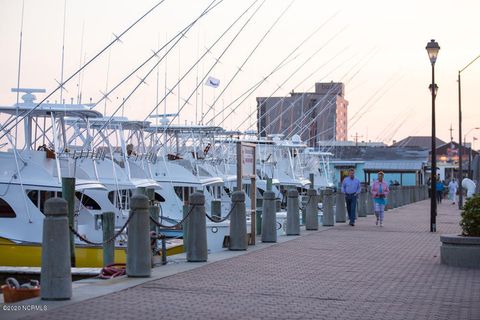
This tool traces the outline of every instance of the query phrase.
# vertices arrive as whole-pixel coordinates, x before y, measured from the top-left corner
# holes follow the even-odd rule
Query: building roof
[[[409,136],[393,144],[392,146],[399,147],[417,147],[430,150],[431,148],[431,137],[429,136]],[[438,138],[436,138],[436,146],[438,146],[446,144],[447,143]]]
[[[329,149],[334,155],[333,160],[346,160],[350,161],[354,160],[371,161],[413,161],[422,162],[428,160],[428,150],[423,149],[416,147],[417,148],[409,147],[411,148],[403,147],[404,148],[396,147],[388,147],[350,146],[339,146]]]
[[[367,172],[369,171],[372,172],[382,171],[389,172],[410,172],[421,171],[423,163],[420,161],[367,161],[364,166],[363,170]]]

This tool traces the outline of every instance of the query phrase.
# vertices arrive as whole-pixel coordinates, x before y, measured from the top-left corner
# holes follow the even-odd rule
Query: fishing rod
[[[303,117],[296,120],[292,125],[297,125],[303,121],[315,110],[319,103],[326,99],[334,88],[333,85],[328,91],[324,98],[322,100],[318,101],[316,105],[309,110]],[[304,128],[298,133],[301,137],[305,131],[309,129],[312,124],[325,112],[329,109],[329,107],[325,107],[310,121],[305,126],[301,126]],[[342,80],[347,78],[348,74],[352,72],[370,53],[368,53],[365,57],[361,59],[348,70],[340,79]],[[353,79],[365,66],[367,64],[363,64],[350,78],[350,79],[346,81],[347,83]],[[318,133],[316,136],[311,137],[306,141],[308,142],[319,135]],[[284,130],[283,134],[290,129],[291,125],[288,128]],[[290,132],[290,136],[294,132],[293,128]],[[331,105],[331,101],[329,101],[327,105]],[[326,131],[331,130],[331,128],[327,128]],[[336,95],[335,97],[335,104],[336,102]],[[350,57],[347,61],[351,59]]]
[[[237,23],[259,0],[254,0],[250,6],[237,17],[233,23],[228,26],[224,31],[204,53],[184,74],[169,91],[162,99],[152,110],[145,118],[146,121],[153,113],[156,109],[168,96],[178,85],[195,67],[211,50],[212,48],[216,46],[221,39],[234,27]],[[207,76],[213,68],[218,64],[220,58],[225,54],[236,39],[253,17],[258,11],[259,7],[258,7],[241,28],[227,46],[222,53],[219,58],[215,60],[215,62],[210,69],[206,72]],[[167,124],[163,130],[164,134],[179,114],[178,113],[174,115],[169,124]],[[179,110],[179,112],[182,111],[186,104],[186,102]],[[205,76],[203,79],[207,78]],[[156,142],[159,143],[159,141]]]
[[[282,132],[279,134],[285,135],[290,129],[294,125],[299,121],[304,121],[316,108],[320,103],[323,103],[333,89],[333,87],[328,90],[326,95],[321,99],[317,101],[315,105],[311,107],[309,111],[300,118],[293,122]],[[282,116],[294,106],[299,100],[304,98],[305,92],[304,94],[299,95],[295,100],[291,102],[289,106],[278,116],[265,128],[258,133],[259,137],[271,124],[272,126],[275,121],[281,120],[281,116]],[[345,64],[348,61],[353,58],[353,56],[338,65],[325,75],[321,80],[327,77],[341,66]],[[307,90],[309,90],[315,86],[314,84]],[[280,100],[284,101],[287,97],[284,97]],[[327,64],[323,63],[322,67]],[[267,113],[263,114],[266,116]],[[333,58],[329,60],[330,62]]]
[[[295,70],[291,74],[286,77],[284,82],[279,86],[282,86],[298,72],[304,66],[328,44],[332,40],[345,29],[343,29],[332,37],[326,42],[309,57]],[[292,91],[297,88],[301,85],[314,74],[338,56],[342,54],[345,50],[339,52],[339,53],[323,63],[311,73],[297,84]],[[239,130],[241,126],[255,114],[259,110],[255,110],[250,113],[245,119],[245,120],[238,125],[236,129]],[[275,103],[272,107],[273,109],[278,105],[284,101],[285,97]],[[266,98],[263,102],[265,102],[272,97],[277,90],[275,90],[270,96]],[[257,123],[263,119],[263,118],[267,114],[263,114],[257,119]],[[248,130],[252,128],[253,124],[252,124],[245,129]],[[259,135],[260,137],[260,132]]]
[[[250,87],[241,94],[228,105],[224,109],[228,108],[234,104],[243,97],[251,94],[263,83],[272,75],[279,71],[286,66],[298,58],[299,55],[297,55],[290,59],[290,60],[286,61],[277,68],[273,70],[267,75],[263,77],[262,78],[262,79]],[[231,110],[231,114],[235,112],[235,110]],[[223,119],[226,120],[226,118]],[[221,124],[218,125],[221,126]]]
[[[265,82],[274,74],[298,58],[299,55],[295,56],[289,60],[283,62],[275,68],[272,71],[246,90],[228,105],[224,108],[226,109],[233,105],[234,104],[243,97],[245,96],[246,97],[237,107],[232,109],[228,115],[222,121],[219,125],[220,127],[226,119],[235,112],[235,111],[245,100],[247,98],[254,92]]]
[[[350,82],[368,63],[374,56],[376,54],[374,49],[371,50],[372,53],[370,57],[368,57],[366,61],[359,70],[357,70],[347,82]],[[335,146],[326,146],[324,147],[328,149],[322,149],[322,151],[330,152],[333,147]],[[358,116],[361,111],[362,110],[358,110],[353,116],[353,118],[358,117]],[[333,138],[326,142],[331,142],[335,141],[335,139]],[[350,124],[349,129],[350,129],[354,126]],[[369,99],[370,102],[371,98],[371,96]],[[377,93],[374,94],[374,95],[375,96]]]
[[[405,121],[409,119],[412,114],[413,110],[413,107],[410,107],[410,108],[406,110],[401,114],[399,114],[391,125],[385,127],[382,133],[376,137],[376,141],[382,139],[382,141],[390,141],[393,137],[403,125]],[[404,119],[400,121],[399,121],[402,117]]]
[[[140,65],[133,70],[116,85],[109,91],[98,101],[94,104],[92,108],[94,108],[110,95],[117,89],[127,80],[135,74],[139,70],[154,58],[157,56],[158,60],[154,67],[156,68],[158,65],[176,45],[180,39],[184,38],[191,28],[203,17],[211,11],[223,1],[223,0],[213,5],[217,0],[213,0],[195,20],[191,22],[181,30],[177,33],[161,47],[157,50],[153,51],[152,55],[141,63]],[[175,42],[168,51],[167,49],[166,52],[161,58],[158,54],[174,41]]]
[[[24,14],[25,0],[23,0],[22,4],[21,23],[20,27],[19,46],[18,64],[17,77],[17,83],[16,104],[16,117],[15,117],[17,120],[15,124],[15,131],[14,138],[15,143],[14,145],[14,149],[17,149],[17,142],[18,128],[19,104],[20,86],[21,70],[22,50],[23,36],[24,18]]]
[[[176,39],[175,43],[166,51],[163,55],[146,74],[145,76],[141,78],[137,85],[135,87],[121,103],[112,114],[105,122],[97,133],[92,138],[92,140],[97,136],[100,131],[109,125],[115,115],[125,104],[141,85],[145,83],[145,81],[151,73],[155,70],[158,65],[168,54],[175,46],[180,40],[184,38],[186,33],[190,30],[197,21],[212,9],[224,1],[222,0],[210,8],[217,0],[213,0],[201,15],[198,17],[183,30],[178,33],[167,43],[161,48],[154,53],[148,60],[152,59],[154,56],[158,56],[158,52],[159,52],[164,48],[172,41]],[[127,80],[123,79],[113,90],[117,88],[120,84]],[[149,61],[145,61],[137,70],[147,63]],[[156,107],[160,104],[163,100],[158,103]],[[130,76],[134,73],[132,72],[129,76]],[[150,114],[153,113],[154,109]],[[106,137],[110,136],[110,134]]]
[[[259,135],[265,131],[272,125],[279,120],[280,120],[283,115],[284,114],[292,107],[297,103],[300,98],[304,99],[302,94],[288,107],[268,125],[259,133]],[[350,78],[350,79],[346,81],[349,82],[365,67],[366,63],[364,63]],[[302,83],[309,79],[309,78],[325,65],[327,64],[325,63],[324,63],[301,82]],[[362,58],[359,62],[354,65],[350,70],[351,70],[361,63],[361,61],[366,58]],[[323,78],[325,78],[331,73],[337,69],[338,67],[334,69]],[[261,115],[260,120],[265,116],[268,114],[266,113]],[[345,64],[347,61],[353,58],[353,56],[345,61],[341,65]],[[279,100],[283,101],[287,98],[285,97],[284,97]],[[344,77],[346,77],[350,71],[348,71],[345,75]],[[309,90],[315,86],[315,84],[311,86]],[[333,60],[336,56],[335,56],[329,61]],[[272,108],[273,109],[275,108],[275,104]],[[339,52],[344,52],[345,50],[341,51]],[[368,57],[368,54],[365,56]],[[328,94],[330,91],[326,93]],[[367,61],[368,63],[368,58]]]
[[[254,53],[271,31],[277,24],[287,11],[293,4],[297,0],[292,0],[286,8],[280,14],[269,28],[263,35],[252,50],[247,57],[243,62],[237,69],[236,73],[232,77],[212,104],[205,114],[202,116],[200,121],[204,120],[208,114],[213,108],[217,102],[233,81],[243,68],[248,61],[253,55]],[[213,123],[218,114],[213,116],[213,117],[210,121]]]
[[[311,73],[296,85],[293,90],[297,88],[307,81],[312,76],[332,61],[343,53],[347,47],[340,51],[335,55],[325,62],[324,62]],[[278,120],[284,114],[294,105],[292,104],[286,108],[270,123],[260,132],[259,131],[258,136],[259,136]],[[313,55],[309,58],[296,70],[293,73],[286,77],[286,80],[294,76],[310,59]],[[254,115],[259,110],[255,110],[247,116],[247,118],[235,129],[239,130],[240,126],[247,121],[250,117]],[[284,102],[287,97],[283,97],[277,101],[270,109],[275,109],[279,104]],[[257,125],[265,116],[266,118],[268,111],[260,116],[257,120]],[[250,130],[254,124],[252,124],[245,130]],[[274,95],[272,93],[265,101]],[[293,102],[296,103],[300,97]],[[307,89],[310,90],[314,85]],[[324,48],[322,46],[320,49]],[[334,37],[330,38],[333,39]]]
[[[391,141],[391,140],[393,137],[403,125],[409,118],[410,117],[412,112],[411,113],[411,109],[410,112],[406,115],[405,116],[403,120],[399,122],[397,126],[393,128],[393,129],[389,136],[383,141]]]
[[[150,9],[126,29],[118,36],[99,52],[80,68],[71,75],[62,83],[52,91],[44,98],[31,109],[26,112],[20,119],[19,121],[23,120],[28,116],[55,93],[84,69],[101,55],[109,48],[115,43],[120,40],[122,36],[123,36],[141,21],[152,12],[162,4],[166,0],[162,0],[157,3]],[[8,127],[15,121],[12,119],[1,126],[0,131],[5,131],[0,138],[1,139],[13,129],[13,127]]]
[[[393,74],[370,96],[369,97],[365,103],[361,106],[351,118],[350,120],[353,121],[357,119],[363,115],[364,113],[363,111],[366,107],[368,111],[369,104],[371,103],[371,102],[376,100],[379,95],[381,95],[384,91],[397,75],[398,74]]]
[[[328,19],[323,23],[321,24],[311,33],[303,40],[300,43],[300,44],[291,51],[273,70],[267,77],[267,78],[273,74],[273,72],[294,54],[301,47],[316,34],[332,19],[338,14],[338,12],[334,14]],[[224,123],[227,118],[235,112],[235,110],[239,108],[254,91],[255,91],[265,82],[266,78],[261,81],[257,84],[259,85],[255,87],[255,90],[253,90],[234,108],[232,110],[227,116],[220,124],[220,125]]]
[[[217,64],[219,63],[220,59],[226,52],[241,33],[251,20],[258,12],[260,9],[264,4],[266,0],[263,0],[261,4],[257,7],[253,13],[237,33],[218,58],[215,59],[215,62],[205,74],[201,80],[197,83],[195,88],[188,97],[185,101],[185,102],[179,110],[179,112],[174,117],[171,121],[171,124],[177,115],[178,116],[180,111],[182,110],[189,101],[196,91],[204,82],[204,81]],[[212,105],[208,111],[212,109],[214,105]],[[203,115],[200,121],[203,121],[204,117]],[[223,90],[222,93],[224,92]]]
[[[194,25],[197,21],[203,17],[212,10],[224,0],[222,0],[214,5],[213,4],[218,0],[213,0],[195,20],[190,23],[186,26],[168,41],[162,47],[155,51],[153,51],[153,54],[132,71],[118,83],[108,92],[103,95],[95,104],[91,105],[91,109],[95,108],[98,105],[105,99],[106,99],[127,80],[131,77],[140,69],[144,66],[152,59],[155,57],[159,58],[155,65],[151,69],[149,73],[145,77],[141,79],[140,84],[144,83],[146,78],[158,65],[168,54],[176,45],[181,39],[183,39],[188,32]],[[125,104],[131,96],[136,90],[139,86],[138,84],[137,87],[131,92],[127,98],[124,98],[122,102],[109,119],[104,123],[104,128],[110,123],[114,116]],[[158,57],[158,53],[169,45],[169,44],[175,40],[174,44],[164,53],[162,57]],[[76,137],[74,136],[70,138],[69,142],[73,141]],[[90,141],[91,141],[97,136],[93,136]],[[89,128],[84,128],[82,132],[83,132]],[[78,122],[74,122],[73,126],[74,125]]]
[[[351,127],[357,123],[372,107],[376,105],[381,98],[394,86],[395,86],[402,77],[403,76],[401,76],[395,80],[394,77],[395,77],[399,74],[395,75],[395,74],[381,86],[367,101],[362,107],[358,110],[356,115],[350,119],[350,121],[354,122],[350,124]],[[366,108],[367,109],[360,114],[358,113],[365,109]],[[369,104],[372,100],[374,101],[370,104]]]

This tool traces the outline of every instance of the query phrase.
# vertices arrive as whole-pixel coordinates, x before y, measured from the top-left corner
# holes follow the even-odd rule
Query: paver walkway
[[[480,270],[449,267],[439,264],[440,233],[459,233],[459,211],[447,202],[438,207],[438,233],[429,233],[429,200],[386,212],[385,227],[374,226],[374,217],[360,218],[354,228],[342,223],[328,230],[311,234],[234,258],[209,264],[196,269],[150,282],[118,292],[49,311],[31,314],[28,319],[250,319],[434,319],[480,319]]]

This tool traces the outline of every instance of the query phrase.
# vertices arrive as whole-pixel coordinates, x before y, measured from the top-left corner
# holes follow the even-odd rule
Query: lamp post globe
[[[427,43],[426,49],[429,57],[429,59],[432,65],[434,65],[436,61],[440,47],[437,42],[433,39],[431,41]]]

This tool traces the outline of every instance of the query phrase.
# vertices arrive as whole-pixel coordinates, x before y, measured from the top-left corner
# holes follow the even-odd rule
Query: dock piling
[[[245,202],[246,197],[244,191],[235,191],[232,195],[232,211],[230,219],[230,235],[229,250],[247,250],[248,244],[247,234]]]
[[[115,228],[115,216],[114,212],[103,212],[102,216],[102,220],[103,240],[104,241],[103,246],[103,265],[106,266],[110,264],[114,263],[114,257],[115,241],[104,242],[114,236]]]
[[[334,226],[334,222],[333,201],[333,193],[331,189],[327,189],[324,191],[323,206],[323,214],[322,225],[325,226]]]
[[[346,221],[346,210],[345,195],[341,192],[337,190],[336,195],[335,217],[335,221],[338,223],[345,223]]]
[[[187,234],[188,232],[187,243],[187,262],[203,262],[207,261],[208,257],[207,235],[205,209],[205,195],[197,190],[196,192],[190,195],[190,201],[188,221]]]
[[[127,255],[127,261],[126,270],[128,277],[151,277],[151,260],[150,233],[149,204],[149,198],[143,194],[138,193],[131,197],[131,210],[130,215],[133,215],[130,221],[128,230]]]
[[[299,195],[297,190],[292,189],[288,191],[287,212],[287,221],[286,234],[287,236],[296,235],[300,235],[300,230],[299,207]]]
[[[306,204],[306,230],[318,230],[319,225],[318,224],[318,198],[317,191],[314,189],[308,189],[307,192],[307,196],[308,200]]]
[[[272,191],[265,191],[263,195],[262,221],[262,225],[261,230],[262,230],[261,237],[261,242],[277,242],[276,223],[276,214],[275,197],[275,193]]]
[[[69,300],[72,296],[72,283],[70,262],[70,237],[69,224],[67,216],[67,201],[61,198],[51,198],[45,202],[45,218],[43,222],[42,256],[41,267],[41,299],[46,300]]]

